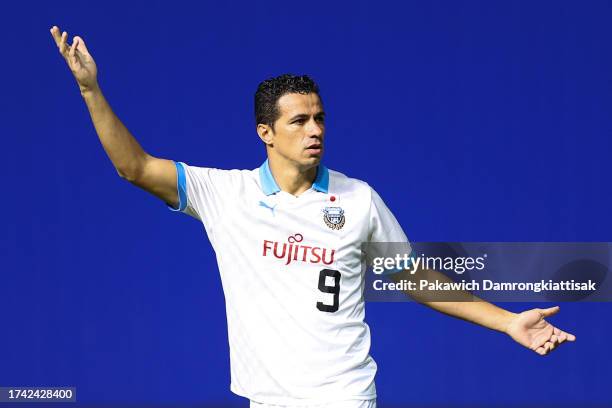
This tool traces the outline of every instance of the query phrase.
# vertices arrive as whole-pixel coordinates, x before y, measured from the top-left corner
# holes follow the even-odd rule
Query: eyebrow
[[[310,115],[302,113],[294,116],[289,119],[290,122],[299,119],[305,119],[309,117]],[[324,111],[320,111],[313,116],[318,117],[325,117],[325,115],[326,115]]]

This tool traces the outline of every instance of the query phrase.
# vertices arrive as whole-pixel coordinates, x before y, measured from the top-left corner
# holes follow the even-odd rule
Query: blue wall
[[[3,7],[1,124],[3,181],[0,294],[0,385],[75,385],[80,403],[159,403],[246,406],[247,402],[229,392],[229,359],[223,296],[213,252],[199,223],[186,216],[168,212],[162,203],[120,179],[101,149],[76,85],[47,32],[52,24],[84,37],[99,66],[99,82],[116,112],[150,153],[199,165],[224,168],[256,168],[265,158],[253,126],[252,99],[258,81],[284,72],[309,73],[319,82],[328,116],[326,165],[374,185],[414,241],[612,241],[610,178],[612,55],[610,48],[612,7],[608,1],[446,1],[418,2],[184,2],[14,2]],[[517,345],[505,336],[443,316],[416,304],[368,304],[367,319],[373,331],[373,354],[379,364],[379,406],[543,406],[611,406],[610,304],[564,304],[553,322],[578,336],[578,341],[542,358]],[[508,304],[512,311],[547,305]]]

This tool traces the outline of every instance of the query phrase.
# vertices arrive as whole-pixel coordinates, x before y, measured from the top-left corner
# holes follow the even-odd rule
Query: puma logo
[[[274,210],[275,210],[276,205],[272,206],[270,206],[266,203],[263,201],[259,201],[259,206],[269,209],[272,213],[273,216],[275,216]]]

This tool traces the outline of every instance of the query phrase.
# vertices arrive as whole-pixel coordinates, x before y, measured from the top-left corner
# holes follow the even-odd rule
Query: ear
[[[266,145],[271,146],[272,146],[274,139],[274,133],[272,129],[269,125],[263,124],[261,124],[261,123],[257,125],[257,132],[260,138]]]

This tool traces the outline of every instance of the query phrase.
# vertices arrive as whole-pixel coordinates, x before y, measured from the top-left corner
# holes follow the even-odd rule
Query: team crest
[[[334,230],[340,230],[344,226],[345,222],[344,210],[340,207],[325,207],[323,210],[324,215],[323,218],[326,225],[330,228]]]

